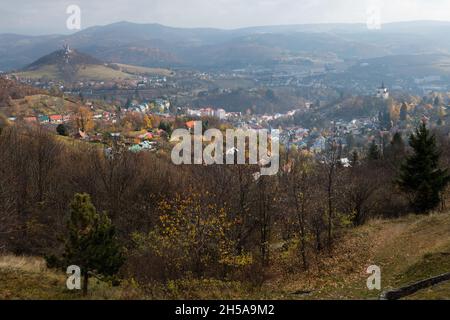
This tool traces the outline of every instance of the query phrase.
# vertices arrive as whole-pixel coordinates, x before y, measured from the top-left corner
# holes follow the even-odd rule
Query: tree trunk
[[[87,296],[88,290],[88,288],[89,276],[87,272],[83,274],[83,275],[82,292],[83,296]]]
[[[332,183],[333,185],[332,175],[333,173],[331,172],[329,177],[328,188],[328,248],[331,253],[332,241],[332,225],[333,213],[332,194]]]

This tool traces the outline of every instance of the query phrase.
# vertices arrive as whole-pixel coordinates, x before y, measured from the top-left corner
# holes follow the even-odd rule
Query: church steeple
[[[388,99],[389,97],[389,91],[386,87],[383,80],[382,80],[381,87],[377,89],[376,97],[384,99]]]

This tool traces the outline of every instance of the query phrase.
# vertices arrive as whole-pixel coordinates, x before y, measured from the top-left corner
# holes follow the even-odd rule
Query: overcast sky
[[[146,23],[160,23],[166,25],[180,27],[200,27],[235,28],[251,26],[290,24],[343,22],[357,22],[366,23],[368,8],[379,7],[381,22],[420,20],[443,20],[450,21],[450,0],[68,0],[0,0],[0,33],[12,32],[26,34],[69,33],[65,23],[69,15],[65,11],[70,4],[78,5],[81,9],[81,25],[82,29],[95,25],[103,25],[124,20],[133,22]]]

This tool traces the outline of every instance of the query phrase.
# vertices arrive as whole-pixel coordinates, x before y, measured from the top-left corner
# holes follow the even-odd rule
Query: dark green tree
[[[357,151],[358,150],[354,150],[351,154],[351,165],[352,167],[356,167],[359,163],[359,155]]]
[[[441,103],[439,96],[436,96],[433,103],[435,107],[436,106],[439,106]]]
[[[379,118],[380,128],[383,130],[390,130],[392,127],[392,121],[391,116],[389,110],[387,106],[385,106],[382,111],[381,110],[379,114]]]
[[[400,155],[404,155],[405,151],[405,144],[401,135],[399,132],[396,132],[393,137],[390,147],[392,151],[396,154]]]
[[[161,121],[158,128],[161,130],[164,130],[170,137],[171,135],[173,130],[172,127],[170,123],[166,121]]]
[[[409,156],[401,167],[400,175],[397,182],[401,189],[409,195],[411,207],[418,213],[425,213],[437,208],[441,200],[441,193],[450,181],[450,176],[447,170],[439,168],[439,164],[440,152],[437,146],[435,136],[429,132],[424,122],[415,131],[415,133],[411,134],[409,143],[414,152]]]
[[[85,99],[83,94],[80,90],[78,97],[79,96],[80,101],[83,103],[85,102]]]
[[[349,134],[349,136],[348,134],[346,138],[347,148],[349,149],[353,149],[355,146],[355,138],[353,134]]]
[[[88,289],[89,277],[92,276],[102,280],[112,280],[118,272],[124,261],[123,253],[122,249],[117,240],[114,228],[109,218],[104,214],[99,214],[92,203],[89,194],[76,194],[70,205],[70,215],[67,225],[67,235],[65,239],[65,250],[61,258],[53,256],[47,259],[47,264],[51,267],[60,266],[64,271],[68,266],[73,265],[80,267],[83,279],[82,286],[83,295],[87,295]]]
[[[398,169],[402,163],[406,155],[406,147],[404,141],[400,132],[396,132],[393,137],[387,149],[386,148],[385,156],[384,158],[388,161],[393,168]]]
[[[128,109],[133,105],[131,97],[128,97],[125,104],[125,108]]]
[[[68,130],[66,126],[67,125],[61,124],[59,124],[56,129],[57,133],[62,136],[68,136],[69,134]]]
[[[404,102],[401,107],[400,112],[400,121],[407,121],[408,113],[408,107],[406,103]]]
[[[374,160],[378,160],[381,158],[380,151],[378,146],[375,142],[375,140],[373,140],[369,148],[367,156],[368,159],[373,161]]]

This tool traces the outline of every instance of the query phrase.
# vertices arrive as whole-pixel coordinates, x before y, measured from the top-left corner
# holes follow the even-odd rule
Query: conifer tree
[[[393,153],[394,157],[397,157],[404,156],[405,152],[405,144],[401,135],[398,131],[394,135],[390,145],[391,153]]]
[[[400,116],[399,114],[400,120],[401,121],[407,121],[408,115],[408,107],[406,103],[404,102],[401,107],[400,112]]]
[[[418,213],[425,213],[438,207],[441,200],[441,193],[450,181],[450,176],[447,170],[439,168],[439,163],[440,153],[436,144],[435,136],[429,132],[424,122],[416,129],[414,134],[411,134],[409,143],[413,150],[413,154],[407,157],[405,163],[401,166],[401,170],[399,178],[397,182],[403,191],[409,195],[411,207]]]
[[[83,295],[87,295],[89,277],[94,276],[101,279],[112,279],[118,272],[124,261],[122,250],[116,238],[115,231],[110,219],[104,214],[99,214],[92,203],[89,194],[76,194],[70,206],[70,216],[67,225],[68,234],[65,240],[65,250],[61,260],[53,256],[47,259],[48,267],[58,266],[65,270],[68,266],[73,265],[80,267],[83,278],[82,287]]]
[[[351,155],[351,165],[352,167],[356,167],[359,163],[359,155],[357,151],[355,150],[354,150]]]
[[[381,156],[380,155],[380,151],[377,144],[376,144],[374,140],[373,140],[369,148],[367,157],[368,157],[369,160],[379,160]]]

